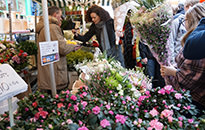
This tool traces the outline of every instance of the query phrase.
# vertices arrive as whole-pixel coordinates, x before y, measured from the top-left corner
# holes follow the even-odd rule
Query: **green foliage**
[[[147,9],[153,9],[154,8],[165,1],[166,0],[136,0],[136,1],[141,7],[145,7]]]
[[[77,64],[83,62],[83,60],[93,60],[93,54],[91,52],[85,51],[81,49],[78,50],[74,52],[72,52],[66,55],[68,67],[69,70],[73,70],[74,68],[74,64]]]
[[[21,43],[17,44],[17,47],[25,52],[29,53],[27,54],[30,55],[37,55],[37,49],[38,51],[37,44],[36,43],[28,41],[22,41],[24,42],[19,42]]]

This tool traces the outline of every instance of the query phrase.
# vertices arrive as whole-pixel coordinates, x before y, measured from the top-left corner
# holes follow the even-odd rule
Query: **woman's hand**
[[[167,76],[176,76],[177,69],[176,69],[172,66],[167,66],[161,65],[160,71],[162,76],[162,77]]]

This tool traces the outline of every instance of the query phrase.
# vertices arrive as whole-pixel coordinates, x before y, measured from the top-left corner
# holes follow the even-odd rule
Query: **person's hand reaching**
[[[167,66],[161,65],[160,71],[162,76],[162,77],[167,76],[176,76],[177,69],[176,69],[172,66]]]

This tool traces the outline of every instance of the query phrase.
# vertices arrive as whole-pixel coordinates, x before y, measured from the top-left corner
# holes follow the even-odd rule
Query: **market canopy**
[[[48,4],[48,6],[56,6],[61,8],[64,7],[75,4],[75,5],[79,5],[83,3],[85,3],[85,5],[89,4],[93,4],[95,3],[97,4],[101,1],[102,1],[102,5],[104,6],[105,5],[110,5],[110,4],[112,0],[51,0],[47,0]],[[35,1],[41,4],[42,3],[41,1],[43,0],[32,0]]]

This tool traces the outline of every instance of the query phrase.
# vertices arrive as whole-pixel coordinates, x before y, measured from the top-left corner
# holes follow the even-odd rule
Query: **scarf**
[[[107,31],[106,26],[104,21],[100,21],[97,25],[96,23],[96,27],[100,29],[102,29],[101,34],[101,44],[103,52],[105,50],[106,50],[110,49],[110,47],[111,49],[110,44]]]

